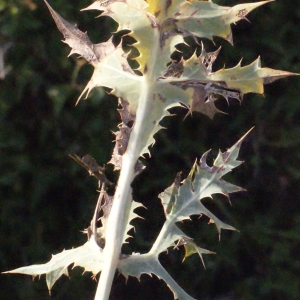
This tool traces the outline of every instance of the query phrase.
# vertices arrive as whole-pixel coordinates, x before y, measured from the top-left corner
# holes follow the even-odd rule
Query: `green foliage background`
[[[205,257],[206,272],[196,255],[181,263],[183,252],[174,250],[161,257],[163,263],[186,290],[198,299],[292,299],[300,299],[300,216],[299,193],[300,163],[300,119],[299,77],[283,79],[265,88],[265,97],[247,94],[241,106],[233,101],[228,109],[222,99],[219,104],[229,115],[217,115],[213,121],[197,113],[183,121],[186,110],[178,109],[173,111],[177,116],[163,120],[163,125],[169,128],[156,135],[157,142],[151,150],[152,158],[145,161],[147,168],[134,182],[134,198],[149,208],[138,212],[146,219],[137,221],[136,239],[124,251],[148,251],[163,221],[163,216],[157,195],[170,185],[179,170],[186,176],[195,159],[211,147],[214,155],[230,146],[251,127],[256,128],[242,145],[241,156],[245,163],[231,174],[231,181],[249,191],[231,196],[232,208],[224,197],[218,197],[206,203],[225,221],[239,229],[239,233],[223,232],[219,243],[216,229],[203,218],[181,224],[187,233],[197,236],[196,242],[203,247],[217,252],[218,255]],[[102,90],[94,90],[90,98],[74,106],[76,100],[92,73],[92,67],[74,57],[68,58],[69,48],[60,42],[62,38],[42,1],[32,0],[0,0],[0,45],[13,42],[5,57],[5,65],[11,68],[5,79],[0,81],[0,231],[0,270],[4,271],[29,264],[46,262],[52,254],[82,244],[86,237],[79,232],[88,226],[97,197],[97,182],[67,156],[73,153],[80,155],[91,154],[100,165],[109,161],[113,147],[111,130],[115,131],[120,120],[116,111],[117,101]],[[293,0],[278,0],[256,10],[248,16],[251,22],[243,21],[233,27],[235,48],[216,37],[216,44],[223,46],[217,66],[233,67],[243,57],[244,64],[248,64],[261,55],[263,66],[300,73],[300,9]],[[54,0],[49,3],[66,19],[77,24],[80,29],[88,32],[93,42],[97,43],[109,39],[104,26],[115,28],[115,24],[104,18],[95,19],[98,13],[78,11],[92,3],[87,0]],[[130,278],[126,285],[123,276],[116,276],[111,299],[171,299],[171,294],[165,285],[157,279],[142,276],[141,284]],[[29,277],[18,275],[0,275],[1,299],[49,299],[44,279],[33,282]],[[63,278],[53,287],[52,299],[93,299],[96,284],[87,273],[81,276],[81,269],[71,271],[71,280]],[[221,5],[231,5],[247,1],[220,1],[214,1]],[[108,175],[111,180],[118,179],[108,164]],[[214,51],[214,45],[205,39],[205,47]]]

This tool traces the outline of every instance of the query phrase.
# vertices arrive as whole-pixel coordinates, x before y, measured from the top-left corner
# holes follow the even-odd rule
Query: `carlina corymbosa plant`
[[[242,163],[238,159],[240,147],[248,132],[244,135],[230,148],[224,152],[219,151],[211,167],[207,162],[208,151],[195,162],[186,178],[182,179],[180,173],[175,176],[174,183],[159,195],[166,219],[161,230],[148,253],[122,253],[122,246],[128,239],[132,220],[138,217],[134,210],[143,205],[133,200],[131,183],[144,169],[143,160],[149,153],[149,148],[154,142],[154,136],[162,127],[159,122],[166,116],[170,115],[169,109],[178,106],[189,109],[187,115],[199,112],[213,119],[215,114],[221,112],[214,104],[218,99],[223,98],[229,103],[233,98],[242,101],[243,95],[247,93],[263,94],[265,85],[278,79],[297,74],[261,67],[260,57],[248,65],[242,66],[240,61],[234,68],[224,68],[214,71],[213,65],[220,51],[206,52],[201,39],[213,40],[214,36],[222,38],[233,44],[231,25],[246,18],[250,11],[273,0],[241,4],[231,7],[220,6],[210,1],[184,0],[104,0],[96,1],[83,10],[99,10],[101,16],[108,16],[117,22],[118,28],[106,42],[93,44],[86,34],[65,20],[44,0],[59,30],[64,36],[64,42],[71,47],[71,54],[77,54],[85,58],[94,68],[94,73],[78,100],[85,96],[95,87],[103,87],[118,99],[121,122],[115,135],[115,144],[110,162],[120,174],[113,195],[108,194],[107,189],[111,184],[105,174],[105,169],[99,166],[90,154],[81,158],[75,154],[70,155],[98,180],[99,188],[99,195],[90,226],[86,229],[87,239],[85,244],[52,256],[51,260],[45,264],[23,267],[4,273],[20,273],[35,276],[46,274],[46,280],[49,291],[55,283],[63,274],[68,276],[70,265],[82,267],[85,272],[91,272],[94,277],[100,272],[95,300],[107,300],[110,294],[113,280],[116,271],[127,277],[132,276],[138,278],[143,274],[153,274],[164,281],[173,293],[174,299],[187,300],[194,299],[181,288],[160,263],[159,255],[172,247],[184,247],[185,259],[196,252],[203,264],[203,254],[214,253],[200,247],[177,226],[178,222],[190,219],[190,215],[206,215],[215,225],[220,237],[222,229],[235,231],[235,228],[223,222],[202,204],[202,200],[218,193],[226,196],[244,189],[222,179],[223,176]],[[125,41],[126,35],[136,42],[131,45],[138,54],[134,57],[135,67],[124,48],[128,46]],[[200,46],[201,54],[197,56],[197,50],[187,58],[184,51],[190,51],[186,39],[191,38]],[[122,40],[117,44],[113,38],[118,33]]]

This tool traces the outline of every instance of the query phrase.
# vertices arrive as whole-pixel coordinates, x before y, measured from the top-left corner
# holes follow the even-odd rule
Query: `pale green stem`
[[[134,178],[134,167],[145,145],[141,143],[141,138],[145,129],[145,123],[144,121],[147,117],[153,103],[153,101],[149,101],[151,92],[150,85],[155,80],[153,77],[153,67],[157,58],[157,53],[159,49],[158,41],[159,41],[158,31],[154,31],[153,38],[158,43],[153,43],[152,50],[152,55],[149,62],[148,71],[143,77],[142,83],[142,88],[134,126],[132,130],[126,151],[122,158],[122,167],[115,194],[112,208],[108,219],[105,246],[103,253],[103,266],[96,293],[95,300],[108,300],[114,276],[120,257],[124,231],[128,222],[128,215],[123,212],[127,212],[131,203],[131,184]]]
[[[174,223],[174,217],[171,219],[167,219],[164,224],[150,251],[149,252],[149,253],[158,255],[160,253],[158,253],[159,251],[158,250],[160,246],[164,239],[166,239],[166,238],[170,231],[170,225],[171,227]]]
[[[103,253],[104,259],[103,266],[95,298],[95,300],[105,300],[109,298],[112,283],[119,259],[122,243],[123,231],[126,226],[126,220],[124,218],[124,212],[130,203],[131,188],[130,185],[133,179],[133,171],[135,163],[127,154],[127,160],[125,154],[123,157],[123,164],[114,199],[114,201],[107,224],[108,231],[106,234],[106,238],[105,247]]]

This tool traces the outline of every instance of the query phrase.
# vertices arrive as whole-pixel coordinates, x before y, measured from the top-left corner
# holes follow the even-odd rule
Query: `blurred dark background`
[[[175,116],[162,121],[167,128],[156,135],[156,143],[151,150],[152,157],[144,162],[148,168],[133,182],[135,200],[144,204],[148,209],[138,211],[145,220],[136,220],[135,240],[127,246],[126,251],[145,252],[150,248],[163,222],[163,214],[157,195],[170,185],[179,170],[187,175],[195,159],[200,157],[206,150],[212,148],[211,160],[219,149],[226,150],[251,127],[256,127],[243,144],[239,157],[246,162],[227,176],[227,180],[248,189],[231,197],[232,207],[225,197],[219,196],[204,203],[224,221],[238,228],[240,232],[223,232],[219,243],[216,228],[204,217],[180,225],[201,247],[217,252],[217,255],[204,256],[206,271],[195,254],[182,263],[183,251],[171,251],[161,256],[162,263],[185,289],[196,299],[232,300],[237,299],[255,300],[300,299],[300,215],[299,192],[300,166],[300,86],[298,77],[290,77],[265,87],[265,95],[245,95],[242,105],[232,100],[229,109],[222,99],[218,104],[229,115],[217,115],[213,121],[200,114],[194,114],[183,121],[186,109],[174,109]],[[111,130],[115,131],[120,120],[116,110],[118,101],[100,89],[94,89],[87,101],[82,101],[75,107],[76,100],[92,74],[92,67],[74,56],[67,58],[70,48],[61,42],[62,38],[43,2],[36,0],[1,0],[0,5],[0,54],[5,52],[0,82],[0,210],[1,237],[0,242],[0,272],[31,264],[47,262],[50,257],[66,248],[77,247],[87,239],[80,231],[89,226],[97,196],[97,182],[67,155],[74,153],[80,155],[91,154],[101,165],[109,161],[113,147]],[[211,41],[203,40],[207,50],[215,50],[218,45],[223,46],[215,68],[234,67],[243,56],[243,64],[247,64],[261,56],[263,66],[300,73],[300,7],[292,0],[278,0],[262,7],[247,15],[251,23],[244,20],[233,26],[234,48],[217,37],[215,47]],[[94,43],[105,41],[109,38],[105,28],[116,29],[116,24],[105,18],[94,18],[99,14],[93,11],[78,12],[90,4],[89,0],[54,0],[49,2],[62,16],[88,33]],[[163,281],[143,275],[140,282],[131,278],[127,281],[120,275],[115,278],[111,299],[173,299]],[[1,296],[2,300],[49,299],[44,276],[34,281],[27,275],[0,275]],[[70,272],[72,278],[63,277],[54,285],[51,299],[93,299],[97,283],[87,273],[82,276],[82,269],[76,268]],[[107,171],[110,180],[117,181],[117,176],[108,164]],[[234,5],[245,1],[214,1],[221,5]]]

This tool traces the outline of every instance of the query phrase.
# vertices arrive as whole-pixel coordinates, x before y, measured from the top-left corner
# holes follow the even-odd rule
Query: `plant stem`
[[[123,160],[123,164],[116,191],[112,208],[108,219],[107,226],[110,230],[106,234],[106,241],[103,254],[104,258],[103,266],[95,298],[95,300],[108,300],[114,275],[116,270],[120,255],[124,228],[126,228],[126,224],[127,220],[125,218],[124,212],[131,202],[131,189],[130,185],[133,179],[133,171],[135,163],[136,162],[126,157],[124,153]]]
[[[155,104],[153,101],[149,101],[152,92],[151,88],[151,84],[154,80],[153,66],[155,66],[159,44],[158,31],[154,31],[153,38],[154,42],[152,46],[152,53],[147,74],[143,76],[141,94],[138,102],[139,104],[137,110],[135,123],[132,130],[126,151],[122,157],[122,166],[110,214],[108,218],[107,227],[106,240],[103,255],[103,267],[94,300],[108,300],[115,272],[118,265],[123,239],[128,221],[128,213],[132,200],[131,184],[134,178],[134,168],[138,159],[148,140],[145,137],[145,133],[151,132],[153,123],[145,122],[149,116],[149,112]]]

